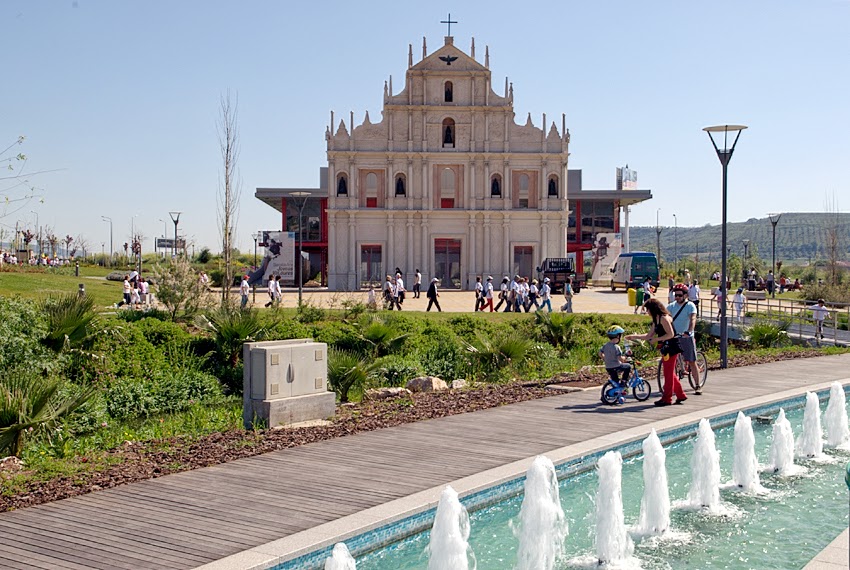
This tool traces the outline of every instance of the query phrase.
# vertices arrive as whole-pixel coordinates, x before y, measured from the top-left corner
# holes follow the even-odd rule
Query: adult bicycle
[[[707,358],[702,352],[697,349],[695,362],[699,373],[694,374],[689,369],[686,373],[685,367],[685,363],[681,357],[681,353],[677,355],[676,370],[676,374],[680,379],[686,376],[691,387],[698,392],[702,390],[706,383],[708,374],[708,369]],[[664,376],[663,375],[663,359],[659,361],[657,371],[657,381],[659,393],[663,393]]]
[[[635,399],[639,401],[646,401],[651,394],[651,387],[650,383],[641,377],[638,371],[638,366],[632,356],[631,350],[627,350],[625,354],[631,367],[631,372],[629,380],[625,385],[621,381],[608,380],[602,388],[601,401],[607,405],[621,404],[625,402],[625,397],[630,390]]]

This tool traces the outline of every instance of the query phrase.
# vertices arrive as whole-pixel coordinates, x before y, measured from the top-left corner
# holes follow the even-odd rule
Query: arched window
[[[406,196],[406,188],[405,177],[402,173],[396,177],[395,188],[395,196]]]
[[[455,172],[449,168],[444,168],[441,174],[440,181],[440,208],[455,208],[456,188],[456,179]]]
[[[338,178],[337,187],[337,196],[348,196],[348,189],[347,178],[345,174],[341,174]]]
[[[559,194],[558,189],[558,180],[557,176],[553,176],[549,178],[548,185],[548,197],[558,197]]]
[[[445,102],[453,102],[453,83],[450,81],[446,81],[444,89],[445,94],[444,99]]]
[[[502,197],[501,184],[501,177],[498,175],[494,175],[491,180],[491,197]]]
[[[454,120],[450,118],[443,119],[442,130],[443,135],[442,139],[444,148],[454,148],[456,139],[455,124]]]
[[[529,204],[529,186],[530,180],[528,175],[523,173],[519,176],[518,183],[518,208],[528,208]]]
[[[366,189],[365,187],[366,205],[367,208],[377,208],[378,194],[378,176],[374,173],[368,173],[366,177]]]

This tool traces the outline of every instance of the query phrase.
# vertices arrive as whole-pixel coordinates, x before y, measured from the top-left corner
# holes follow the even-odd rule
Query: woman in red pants
[[[630,335],[625,338],[629,340],[644,340],[656,343],[662,350],[663,363],[662,367],[665,380],[661,399],[655,402],[655,406],[666,406],[672,404],[674,393],[676,397],[675,404],[681,404],[687,399],[679,379],[676,373],[676,360],[678,356],[678,351],[675,344],[672,349],[673,354],[668,353],[672,350],[666,346],[677,342],[672,323],[672,318],[666,307],[658,300],[654,298],[648,301],[645,306],[652,319],[652,324],[649,331],[644,335]]]

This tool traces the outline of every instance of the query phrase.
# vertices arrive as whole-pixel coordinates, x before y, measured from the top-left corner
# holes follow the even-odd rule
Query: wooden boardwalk
[[[192,568],[384,503],[502,465],[610,433],[671,418],[685,411],[692,412],[772,393],[850,377],[850,355],[795,360],[710,373],[707,391],[683,405],[656,409],[651,401],[611,408],[600,405],[598,390],[566,394],[478,412],[411,424],[327,441],[107,490],[31,508],[0,514],[0,569],[145,569]]]

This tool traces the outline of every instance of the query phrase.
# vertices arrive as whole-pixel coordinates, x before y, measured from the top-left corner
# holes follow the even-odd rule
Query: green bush
[[[105,397],[106,410],[110,417],[120,419],[146,416],[158,413],[167,413],[185,409],[197,402],[213,400],[222,395],[221,388],[218,379],[208,374],[198,371],[169,370],[165,369],[141,379],[124,378],[114,383],[106,390]]]
[[[168,345],[188,343],[193,336],[180,325],[169,320],[164,320],[154,317],[146,317],[136,322],[134,326],[144,337],[148,342],[157,347]]]
[[[308,301],[302,301],[297,308],[297,320],[306,324],[318,322],[324,320],[326,317],[326,310],[312,304]]]
[[[316,323],[313,327],[313,334],[309,335],[318,342],[326,343],[329,347],[345,350],[353,351],[357,353],[365,353],[368,349],[368,343],[361,337],[357,326],[347,323],[336,321],[327,321],[320,323]]]
[[[39,341],[47,335],[47,326],[46,317],[35,302],[14,298],[0,297],[0,357],[0,371],[16,366],[35,367],[44,370],[53,371],[61,367],[62,361]]]
[[[268,340],[280,340],[304,338],[312,338],[313,331],[310,327],[294,319],[287,318],[283,318],[275,321],[271,325],[267,325],[265,337]]]
[[[382,387],[403,387],[411,379],[421,375],[423,372],[420,364],[406,356],[398,355],[390,355],[375,360],[375,370],[372,376],[375,385]]]
[[[151,308],[143,310],[122,310],[117,313],[117,318],[127,322],[135,322],[147,319],[154,319],[162,321],[170,320],[170,314],[163,310]]]
[[[362,391],[374,369],[374,362],[370,363],[367,359],[351,351],[335,349],[330,349],[328,356],[328,383],[338,396],[341,402],[348,402],[352,391]]]

